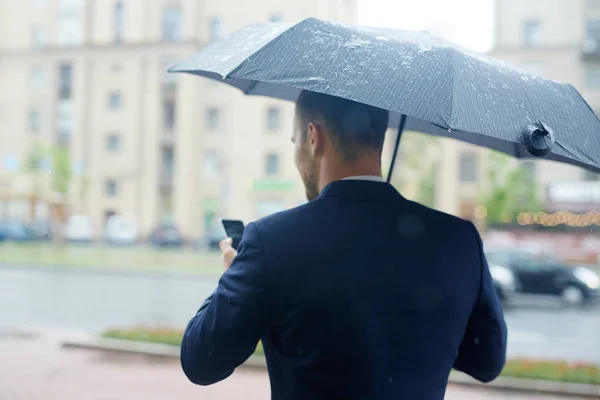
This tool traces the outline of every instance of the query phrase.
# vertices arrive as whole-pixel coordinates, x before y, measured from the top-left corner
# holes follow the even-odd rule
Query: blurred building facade
[[[29,0],[18,2],[0,0],[0,190],[2,213],[21,216],[32,213],[28,203],[36,183],[29,167],[32,145],[70,149],[72,178],[69,213],[91,215],[96,228],[101,230],[108,216],[119,214],[135,219],[144,235],[165,218],[172,218],[186,236],[205,235],[219,216],[252,219],[304,202],[304,191],[294,168],[291,142],[293,105],[263,98],[248,98],[236,90],[202,78],[166,74],[167,68],[213,40],[252,22],[265,21],[293,22],[310,16],[350,23],[357,22],[357,0],[264,0],[249,2],[229,0]],[[50,164],[40,166],[44,202],[52,200],[49,192]],[[42,206],[37,214],[48,214]]]

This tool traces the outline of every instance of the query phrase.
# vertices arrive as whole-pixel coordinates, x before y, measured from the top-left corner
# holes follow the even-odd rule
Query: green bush
[[[526,379],[537,379],[550,381],[593,384],[600,385],[600,366],[592,364],[580,363],[570,363],[558,361],[541,361],[521,359],[508,360],[502,372],[502,376]],[[147,342],[179,346],[182,340],[183,331],[166,327],[159,327],[151,328],[142,326],[128,329],[111,329],[104,332],[102,336],[108,338]],[[259,342],[255,351],[255,355],[264,355],[264,350],[261,342]]]

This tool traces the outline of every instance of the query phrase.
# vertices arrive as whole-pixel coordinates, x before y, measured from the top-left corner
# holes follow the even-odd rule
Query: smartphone
[[[239,220],[222,219],[221,222],[225,231],[226,235],[232,239],[232,247],[237,250],[243,234],[245,226],[243,222]]]

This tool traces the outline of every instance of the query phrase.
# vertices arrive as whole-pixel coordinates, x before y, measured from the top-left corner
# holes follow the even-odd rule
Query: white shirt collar
[[[344,178],[343,180],[358,180],[369,181],[380,182],[384,183],[385,181],[382,177],[378,176],[368,175],[364,175],[360,176],[353,176]]]

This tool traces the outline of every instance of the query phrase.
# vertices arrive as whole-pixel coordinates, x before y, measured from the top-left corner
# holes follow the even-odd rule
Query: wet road
[[[0,328],[49,328],[75,332],[99,332],[109,327],[140,325],[164,325],[183,328],[204,300],[216,286],[216,277],[154,273],[111,273],[51,268],[12,268],[0,267]],[[537,358],[600,362],[600,307],[585,309],[562,309],[557,302],[544,300],[528,300],[513,309],[506,310],[506,319],[509,326],[509,357],[524,356]]]

